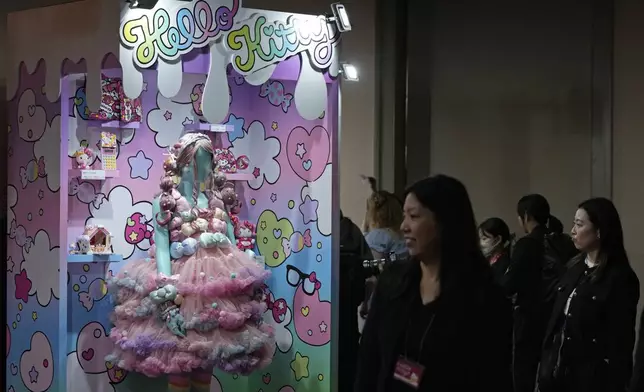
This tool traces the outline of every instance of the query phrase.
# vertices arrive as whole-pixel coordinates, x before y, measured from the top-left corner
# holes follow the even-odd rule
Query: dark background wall
[[[644,278],[644,243],[641,238],[644,209],[644,183],[641,172],[644,165],[644,37],[644,2],[625,0],[552,0],[530,1],[488,0],[431,1],[407,0],[405,9],[390,4],[389,15],[397,10],[405,15],[392,31],[405,42],[403,72],[397,64],[390,38],[377,42],[377,49],[388,55],[376,57],[382,67],[379,82],[385,115],[379,125],[376,144],[381,146],[379,173],[389,188],[401,191],[405,184],[432,173],[452,174],[463,180],[470,191],[478,219],[500,215],[516,230],[515,203],[521,195],[530,192],[543,193],[551,202],[554,214],[562,220],[568,231],[577,204],[584,199],[595,195],[612,197],[621,214],[627,248],[633,267]],[[392,142],[401,138],[406,139],[402,146]],[[402,93],[395,90],[399,84],[406,86]]]

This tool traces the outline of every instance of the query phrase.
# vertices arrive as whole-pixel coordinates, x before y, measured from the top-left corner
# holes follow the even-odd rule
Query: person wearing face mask
[[[481,252],[473,210],[466,188],[459,180],[443,175],[438,175],[418,181],[407,189],[404,204],[404,217],[401,226],[409,256],[407,260],[392,263],[380,276],[363,332],[354,392],[392,392],[423,391],[428,392],[481,391],[510,392],[512,388],[511,376],[512,332],[511,305],[494,281],[489,264]]]
[[[639,281],[630,265],[624,246],[621,220],[613,202],[604,198],[592,198],[580,204],[576,212],[571,233],[575,246],[582,252],[570,261],[568,270],[562,278],[544,340],[538,386],[540,392],[623,392],[627,389],[632,369],[632,356],[635,340],[635,329],[637,306],[639,298]]]
[[[502,219],[495,217],[484,220],[478,228],[481,250],[489,262],[496,280],[501,286],[504,282],[504,277],[510,264],[509,247],[510,247],[512,238],[508,226]]]
[[[521,198],[517,204],[518,221],[526,235],[517,241],[512,252],[510,266],[504,276],[502,285],[508,296],[514,298],[514,340],[513,375],[515,392],[534,392],[541,352],[541,347],[547,322],[551,314],[554,297],[559,279],[565,269],[565,264],[577,253],[570,239],[562,234],[552,233],[548,226],[549,222],[554,220],[550,213],[550,205],[543,195],[531,194]]]

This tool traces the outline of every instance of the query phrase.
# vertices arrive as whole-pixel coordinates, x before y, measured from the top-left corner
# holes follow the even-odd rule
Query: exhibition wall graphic
[[[101,74],[122,77],[124,88],[139,74],[142,117],[140,127],[117,130],[116,163],[120,176],[102,181],[88,181],[67,175],[75,151],[84,146],[97,150],[102,130],[90,126],[90,83],[96,83],[83,59],[63,60],[58,66],[41,59],[33,69],[21,62],[15,74],[15,93],[9,99],[7,263],[6,390],[13,392],[41,392],[136,391],[139,384],[164,386],[164,379],[144,380],[104,360],[111,351],[109,315],[113,305],[105,281],[122,267],[119,263],[70,264],[62,271],[59,257],[86,224],[101,224],[111,231],[113,251],[128,260],[146,257],[153,238],[151,202],[157,193],[166,151],[183,133],[186,125],[211,119],[207,112],[209,93],[215,102],[225,101],[225,114],[218,123],[227,124],[232,131],[212,137],[219,147],[228,148],[236,156],[249,156],[248,179],[236,187],[243,203],[240,217],[257,224],[256,250],[273,274],[265,290],[265,321],[274,326],[277,342],[272,366],[249,377],[214,373],[211,391],[313,392],[331,390],[331,305],[333,158],[336,139],[338,82],[330,70],[332,61],[323,64],[324,56],[335,57],[334,45],[323,47],[338,37],[300,34],[300,46],[279,49],[270,43],[276,29],[291,29],[302,23],[302,17],[269,12],[263,15],[241,9],[236,14],[242,19],[224,32],[248,39],[230,38],[229,44],[214,39],[181,54],[179,85],[163,88],[164,58],[159,55],[155,68],[135,63],[132,56],[124,57],[121,44],[120,62],[113,54],[104,56]],[[260,32],[266,51],[255,45],[257,69],[243,67],[243,62],[235,63],[233,53],[254,40],[251,31]],[[47,88],[56,66],[62,68],[61,95],[53,102]],[[213,1],[177,2],[194,11],[205,3],[215,12],[222,6]],[[224,76],[208,93],[208,86],[215,59]],[[66,367],[67,385],[59,383],[60,370]],[[65,235],[60,234],[61,221],[69,223]],[[64,324],[59,312],[61,306],[68,310]],[[67,329],[62,340],[59,326],[65,324]],[[264,26],[265,20],[282,22]],[[61,156],[61,141],[67,154]],[[273,46],[273,58],[266,55]]]

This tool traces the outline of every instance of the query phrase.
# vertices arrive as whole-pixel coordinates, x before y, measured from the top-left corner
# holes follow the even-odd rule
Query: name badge
[[[401,356],[398,360],[395,366],[394,375],[394,379],[398,380],[415,389],[418,389],[425,369],[423,365],[409,360]]]

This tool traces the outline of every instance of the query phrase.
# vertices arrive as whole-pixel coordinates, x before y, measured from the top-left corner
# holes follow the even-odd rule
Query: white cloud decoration
[[[252,173],[256,167],[259,171],[259,176],[247,182],[252,189],[259,189],[265,181],[273,185],[279,179],[281,168],[277,160],[281,147],[279,139],[272,137],[266,137],[265,128],[262,123],[254,120],[245,132],[243,136],[234,140],[233,145],[230,150],[237,157],[244,155],[248,157],[250,161],[250,165],[248,171]]]
[[[49,234],[45,230],[41,230],[36,233],[28,252],[24,246],[22,252],[24,261],[20,267],[27,272],[27,276],[33,283],[28,295],[35,295],[39,304],[44,307],[48,305],[53,298],[60,299],[59,273],[60,274],[58,259],[59,261],[59,246],[51,247]]]
[[[315,181],[307,183],[301,190],[301,199],[303,203],[307,195],[308,197],[319,202],[317,217],[317,224],[319,232],[323,235],[327,236],[331,234],[332,228],[332,164],[327,164],[322,175]]]
[[[98,209],[93,204],[89,204],[90,217],[85,224],[102,225],[112,233],[113,237],[112,241],[113,253],[122,255],[124,259],[131,257],[135,251],[136,245],[127,242],[125,238],[125,228],[130,217],[135,213],[141,213],[148,221],[152,216],[152,204],[147,201],[134,202],[132,194],[128,188],[119,185],[112,189]]]

